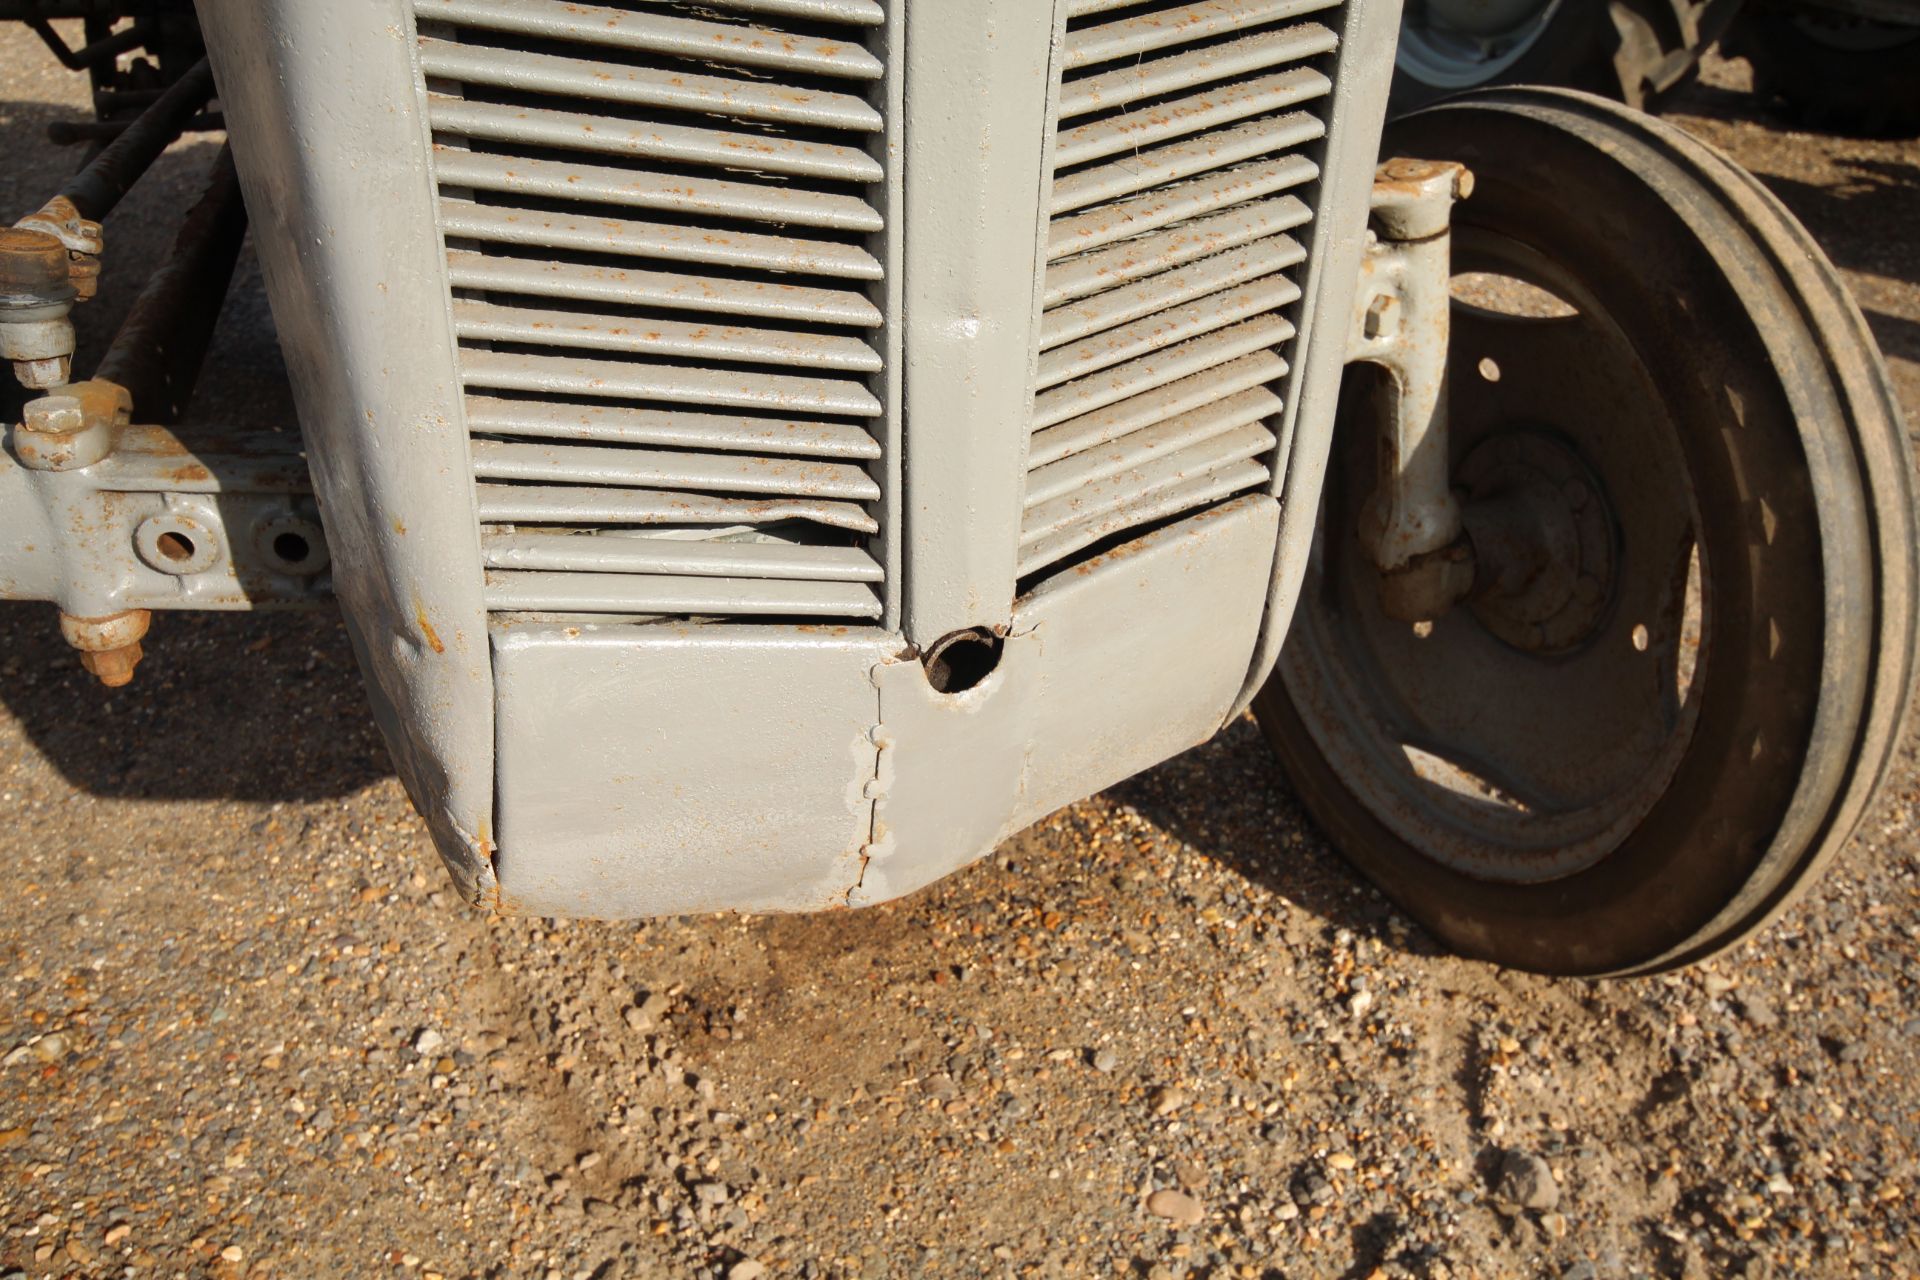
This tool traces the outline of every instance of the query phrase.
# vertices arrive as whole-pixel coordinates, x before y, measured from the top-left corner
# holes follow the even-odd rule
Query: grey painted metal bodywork
[[[1283,416],[1274,485],[1285,512],[1259,642],[1233,715],[1243,713],[1272,672],[1293,616],[1311,552],[1330,450],[1340,384],[1346,360],[1346,335],[1367,238],[1367,213],[1373,181],[1372,160],[1379,152],[1401,11],[1400,0],[1350,3],[1336,70],[1332,119],[1326,140],[1313,252],[1304,284],[1305,299],[1295,346],[1300,366]]]
[[[478,529],[435,201],[410,5],[401,0],[315,4],[305,0],[203,0],[199,7],[271,302],[293,385],[334,565],[334,585],[395,764],[463,892],[474,898],[491,886],[493,707]]]
[[[1061,575],[1018,603],[1001,661],[986,682],[957,696],[938,693],[898,638],[867,628],[496,624],[494,644],[500,699],[500,904],[509,910],[539,914],[602,916],[864,905],[906,894],[988,852],[1002,839],[1055,809],[1208,738],[1238,690],[1260,618],[1262,585],[1279,518],[1273,499],[1254,495],[1195,516]],[[1140,625],[1146,608],[1162,625]]]
[[[295,394],[339,598],[396,764],[464,893],[507,910],[597,916],[862,905],[913,892],[1048,813],[1202,741],[1237,714],[1273,665],[1312,540],[1400,11],[1394,0],[1242,0],[1204,5],[1194,49],[1114,3],[819,0],[838,21],[869,24],[833,47],[843,64],[872,54],[887,69],[871,91],[842,83],[820,109],[885,117],[885,132],[830,149],[883,227],[822,206],[803,224],[665,265],[733,285],[873,254],[881,286],[803,291],[849,311],[821,319],[797,301],[745,338],[662,320],[647,364],[608,359],[637,340],[612,326],[565,343],[592,353],[537,358],[593,405],[546,403],[553,389],[487,372],[528,358],[500,345],[550,338],[551,317],[498,301],[544,270],[582,275],[570,252],[667,260],[695,235],[649,221],[663,194],[624,190],[607,142],[578,167],[548,157],[574,134],[532,135],[499,104],[428,89],[431,66],[481,85],[504,70],[413,13],[498,25],[520,3],[543,22],[593,27],[591,7],[536,0],[198,0]],[[692,453],[692,427],[718,432],[714,413],[644,418],[651,371],[700,357],[816,361],[872,381],[812,379],[848,398],[809,407],[815,460],[772,459],[778,481],[802,476],[814,543],[753,529],[729,542],[693,538],[731,521],[760,464],[745,416]],[[1086,155],[1053,163],[1066,48],[1102,23],[1202,84],[1212,39],[1261,28],[1244,56],[1321,58],[1338,38],[1326,135],[1297,99],[1327,82],[1304,64],[1236,108],[1233,90],[1206,108],[1225,145],[1125,85],[1139,58],[1079,47],[1078,85],[1124,94],[1125,113],[1074,126]],[[1096,413],[1186,397],[1226,426],[1169,418],[1158,440],[1188,432],[1215,451],[1107,461],[1084,443],[1065,472],[1060,434],[1094,434]],[[1286,152],[1263,165],[1261,217],[1214,216],[1215,247],[1181,248],[1177,214],[1148,210],[1161,186],[1193,194],[1226,166]],[[1051,217],[1083,231],[1114,205],[1061,192],[1095,166],[1155,235],[1108,227],[1089,257],[1054,247],[1052,268],[1086,332],[1044,334]],[[580,244],[541,224],[471,246],[514,217],[501,192],[621,207]],[[968,627],[996,637],[998,665],[971,689],[938,691],[921,656],[939,638]],[[22,497],[83,474],[32,475],[0,459],[0,519],[10,533],[52,541],[50,508]],[[56,599],[71,576],[52,555],[0,559],[0,593]],[[829,194],[725,180],[700,186],[697,199],[815,199]],[[868,302],[882,313],[870,348],[804,326],[859,323]],[[535,151],[520,162],[461,142],[459,123]],[[1126,175],[1124,130],[1146,129],[1152,163]],[[1200,313],[1248,284],[1231,334]],[[533,60],[547,84],[592,86],[584,70]],[[636,39],[665,40],[684,19],[647,12]],[[1219,259],[1129,292],[1104,292],[1219,252]],[[1048,429],[1048,449],[1029,493],[1029,442]],[[746,260],[740,245],[779,248],[785,264]],[[595,288],[666,288],[636,274]],[[1122,262],[1135,239],[1165,260]],[[567,526],[637,526],[580,539]],[[638,537],[678,513],[689,529]],[[1210,400],[1192,387],[1242,379]]]
[[[1013,601],[1033,372],[1048,152],[1051,138],[1050,71],[1066,10],[1028,0],[986,0],[965,6],[923,3],[907,6],[906,107],[909,117],[906,198],[906,342],[912,361],[904,408],[912,429],[905,456],[906,526],[911,571],[906,587],[905,633],[921,647],[964,627],[1005,625]]]

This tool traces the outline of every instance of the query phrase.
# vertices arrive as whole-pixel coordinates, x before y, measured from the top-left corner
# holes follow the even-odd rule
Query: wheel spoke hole
[[[1462,272],[1451,277],[1451,294],[1455,301],[1498,315],[1529,319],[1562,319],[1578,315],[1578,309],[1558,294],[1541,286],[1514,276],[1489,272]]]
[[[1422,781],[1472,802],[1487,805],[1508,813],[1525,814],[1531,812],[1528,805],[1466,762],[1450,759],[1409,744],[1402,744],[1402,749],[1412,770]]]

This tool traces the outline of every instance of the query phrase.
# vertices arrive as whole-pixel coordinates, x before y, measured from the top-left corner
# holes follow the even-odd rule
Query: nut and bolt
[[[38,390],[61,386],[70,381],[75,335],[67,316],[78,292],[72,280],[75,258],[58,237],[44,230],[17,226],[0,229],[0,355],[12,363],[16,377],[27,388]]]
[[[109,688],[123,687],[131,682],[135,668],[144,656],[140,642],[150,627],[150,613],[142,608],[97,618],[82,618],[62,613],[60,621],[62,634],[69,644],[80,652],[82,666]]]
[[[127,393],[115,386],[95,380],[63,388],[59,393],[38,397],[24,405],[22,420],[13,433],[14,453],[22,465],[36,471],[68,471],[89,466],[106,457],[112,450],[116,425],[126,417]]]

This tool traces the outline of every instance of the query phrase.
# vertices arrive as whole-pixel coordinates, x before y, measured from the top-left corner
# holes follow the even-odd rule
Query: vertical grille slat
[[[574,615],[879,619],[888,607],[886,493],[894,286],[888,161],[899,143],[891,114],[884,0],[653,0],[645,5],[538,0],[413,0],[433,152],[490,610]]]
[[[1340,0],[1071,0],[1063,59],[1034,400],[1018,572],[1024,579],[1162,520],[1269,485],[1290,365],[1284,353],[1296,334],[1290,314],[1302,295],[1290,272],[1310,257],[1313,214],[1306,188],[1319,179],[1318,144],[1326,132],[1334,22],[1300,21],[1337,8]]]

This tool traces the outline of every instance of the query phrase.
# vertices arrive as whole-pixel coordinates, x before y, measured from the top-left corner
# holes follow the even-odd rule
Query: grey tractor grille
[[[1320,64],[1337,44],[1333,30],[1302,16],[1336,7],[1335,0],[1072,0],[1062,68],[1037,382],[1019,570],[1023,577],[1117,534],[1267,484],[1293,326],[1285,313],[1301,294],[1286,272],[1307,257],[1300,239],[1312,211],[1297,192],[1319,176],[1310,154],[1323,134],[1329,79]]]
[[[869,47],[885,17],[877,0],[704,0],[619,9],[551,0],[415,0],[477,493],[490,609],[575,614],[878,618],[882,569],[875,557],[884,357],[885,66]]]

